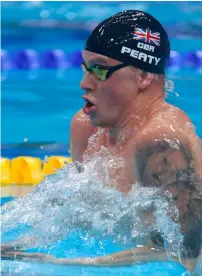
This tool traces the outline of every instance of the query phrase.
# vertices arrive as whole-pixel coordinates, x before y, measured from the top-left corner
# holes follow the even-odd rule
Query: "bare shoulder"
[[[195,133],[193,127],[186,127],[186,124],[191,122],[187,116],[179,110],[172,110],[164,114],[159,114],[155,117],[151,119],[149,123],[138,134],[136,141],[136,147],[134,156],[136,173],[136,178],[140,185],[150,187],[159,187],[161,191],[166,191],[170,192],[179,212],[179,218],[182,230],[185,235],[183,243],[184,249],[184,256],[194,258],[200,254],[201,245],[202,219],[202,155],[201,142]],[[196,240],[193,244],[193,234]]]
[[[138,142],[142,141],[144,143],[148,140],[155,139],[159,137],[177,138],[181,141],[186,141],[188,143],[194,139],[196,141],[199,139],[196,134],[195,127],[191,120],[185,112],[178,108],[174,106],[167,104],[164,108],[153,114],[144,127],[138,134],[137,138]]]
[[[82,156],[86,149],[87,149],[88,141],[89,137],[95,132],[96,128],[92,126],[91,122],[90,121],[86,115],[84,114],[82,110],[79,110],[74,116],[71,123],[70,132],[70,141],[71,153],[73,161],[77,161],[82,162]]]
[[[84,113],[82,109],[80,110],[73,116],[71,124],[71,130],[74,131],[76,130],[81,132],[82,133],[84,128],[90,132],[94,130],[96,128],[94,127],[93,127],[88,117]],[[79,126],[79,130],[78,128]]]
[[[165,186],[174,181],[184,181],[193,182],[202,177],[201,163],[202,161],[202,149],[200,140],[195,133],[194,128],[190,120],[184,112],[178,109],[172,107],[166,111],[155,115],[141,131],[137,135],[135,143],[136,150],[135,151],[135,158],[137,169],[138,180],[144,185],[159,186]],[[191,181],[190,177],[194,178]]]

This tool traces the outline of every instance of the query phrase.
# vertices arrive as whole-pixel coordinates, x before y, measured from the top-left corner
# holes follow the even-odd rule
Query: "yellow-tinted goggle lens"
[[[108,70],[100,68],[97,68],[95,67],[89,70],[87,69],[85,65],[84,64],[80,65],[82,66],[82,69],[85,74],[87,71],[89,71],[99,80],[106,80],[106,75],[107,77]]]
[[[95,77],[99,80],[106,80],[106,78],[108,70],[99,68],[92,68],[92,72]]]

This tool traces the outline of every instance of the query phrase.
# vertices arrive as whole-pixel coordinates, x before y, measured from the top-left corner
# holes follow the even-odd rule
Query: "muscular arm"
[[[194,155],[188,143],[179,139],[167,136],[163,138],[161,137],[156,137],[156,139],[149,139],[140,143],[139,143],[135,157],[138,180],[141,185],[151,187],[159,187],[163,191],[169,191],[172,195],[178,209],[181,228],[184,235],[184,247],[182,250],[182,254],[185,259],[198,257],[200,253],[202,241],[202,202],[200,170],[193,156],[197,156],[195,151]],[[200,149],[198,149],[198,154],[200,154]]]
[[[1,250],[1,259],[13,259],[33,261],[50,262],[50,263],[66,265],[74,265],[107,266],[118,266],[131,265],[135,263],[143,263],[149,261],[156,260],[163,261],[167,260],[167,255],[161,249],[155,250],[150,247],[140,247],[133,250],[126,250],[104,256],[92,258],[78,258],[74,259],[60,258],[56,258],[50,255],[41,253],[28,253],[20,251],[16,251],[8,250]]]
[[[197,175],[197,169],[189,147],[181,142],[175,138],[157,138],[146,143],[142,145],[138,146],[137,151],[135,156],[137,176],[140,184],[144,186],[168,188],[170,184],[178,183],[182,182],[190,187],[190,184],[194,188],[195,183]]]

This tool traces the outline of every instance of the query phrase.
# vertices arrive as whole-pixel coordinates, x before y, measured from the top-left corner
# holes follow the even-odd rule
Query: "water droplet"
[[[46,154],[44,157],[44,162],[47,163],[48,163],[48,156]]]
[[[168,92],[172,92],[170,93],[174,92],[174,81],[170,80],[166,80],[165,85],[165,90]]]

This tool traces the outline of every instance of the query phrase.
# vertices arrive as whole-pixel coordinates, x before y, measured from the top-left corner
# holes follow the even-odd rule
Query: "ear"
[[[139,76],[139,88],[143,90],[147,88],[151,83],[154,80],[155,76],[154,74],[142,71]]]

